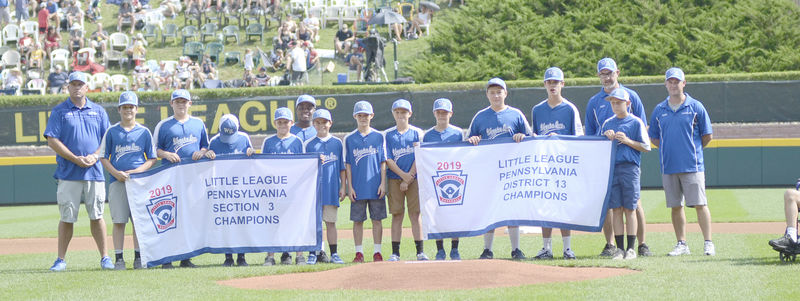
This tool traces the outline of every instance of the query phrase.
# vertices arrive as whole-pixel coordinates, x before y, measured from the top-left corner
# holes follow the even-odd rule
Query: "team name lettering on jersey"
[[[488,138],[489,139],[493,139],[504,134],[509,133],[509,134],[513,132],[512,128],[509,126],[504,124],[502,127],[491,128],[487,128],[486,130],[486,134]]]
[[[410,146],[407,146],[403,148],[393,149],[392,152],[393,156],[395,159],[395,161],[399,160],[401,157],[412,154],[414,153],[414,149]]]
[[[328,155],[323,154],[322,157],[322,165],[328,164],[329,163],[338,161],[338,157],[336,154],[330,153],[332,154]]]
[[[187,136],[189,137],[174,137],[173,139],[173,143],[175,152],[176,152],[183,147],[198,142],[198,138],[192,135]]]
[[[117,161],[123,156],[127,154],[134,153],[138,153],[142,151],[141,147],[135,144],[136,143],[130,143],[132,144],[124,145],[116,145],[115,150],[114,150],[116,154],[115,157],[116,161]]]
[[[555,123],[540,123],[539,127],[542,134],[546,134],[552,132],[562,130],[566,128],[566,125],[558,121],[553,122]]]
[[[363,158],[369,156],[374,155],[378,153],[378,151],[374,146],[370,146],[366,148],[357,148],[353,150],[353,155],[355,158],[355,164],[359,164],[357,163]]]

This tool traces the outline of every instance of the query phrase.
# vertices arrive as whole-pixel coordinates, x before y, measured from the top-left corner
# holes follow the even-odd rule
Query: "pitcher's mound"
[[[443,290],[506,287],[544,283],[590,280],[624,275],[637,272],[629,269],[586,267],[588,268],[546,266],[502,260],[470,260],[468,261],[434,261],[384,262],[361,264],[326,271],[316,272],[285,274],[219,281],[220,284],[245,289],[282,289],[328,290],[343,289],[366,290]]]

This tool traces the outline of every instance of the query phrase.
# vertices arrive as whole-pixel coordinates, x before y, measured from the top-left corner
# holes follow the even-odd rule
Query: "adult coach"
[[[317,133],[315,129],[312,125],[312,117],[316,107],[316,102],[313,96],[305,94],[299,96],[296,101],[296,115],[297,119],[294,125],[291,126],[290,133],[299,137],[305,142],[315,137]]]
[[[630,97],[629,113],[633,114],[644,122],[645,127],[647,127],[647,121],[643,104],[637,92],[620,84],[618,80],[620,72],[615,61],[610,58],[603,58],[597,62],[597,74],[600,80],[602,87],[600,91],[589,99],[586,110],[585,121],[586,119],[585,134],[598,136],[602,135],[601,130],[602,125],[606,120],[615,116],[610,104],[606,99],[613,91],[619,88],[625,90]],[[638,252],[638,256],[650,256],[652,255],[645,241],[645,229],[646,221],[641,200],[637,200],[638,206],[636,210],[637,220],[637,237],[639,241]],[[610,257],[617,247],[612,244],[613,231],[611,225],[613,214],[609,208],[603,228],[603,232],[607,243],[599,256]]]
[[[104,175],[98,162],[102,137],[110,126],[107,113],[103,107],[90,101],[86,96],[88,90],[87,75],[81,72],[73,72],[69,77],[68,91],[70,98],[53,108],[44,133],[48,146],[56,152],[57,167],[54,177],[57,181],[57,201],[61,215],[58,227],[58,257],[50,269],[52,271],[62,271],[66,269],[65,255],[73,234],[73,225],[76,221],[81,201],[84,202],[90,221],[91,232],[101,256],[101,268],[106,269],[113,269],[114,265],[108,255],[105,243],[106,233],[106,225],[103,218],[105,195]]]
[[[683,205],[685,198],[685,205],[696,209],[698,222],[705,240],[704,247],[704,255],[715,256],[715,249],[711,236],[711,219],[705,192],[705,180],[703,156],[703,149],[712,139],[712,129],[709,116],[702,103],[683,91],[686,84],[684,72],[678,68],[674,67],[667,70],[665,84],[668,94],[667,98],[656,106],[651,116],[649,132],[652,143],[659,148],[662,178],[667,205],[671,210],[672,224],[678,241],[674,249],[667,255],[672,256],[689,255],[690,251],[685,239],[685,227],[686,221]]]

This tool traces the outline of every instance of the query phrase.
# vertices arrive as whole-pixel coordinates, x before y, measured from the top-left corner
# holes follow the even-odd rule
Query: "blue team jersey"
[[[660,139],[659,149],[662,173],[667,174],[694,172],[704,172],[702,141],[701,136],[712,134],[712,128],[709,116],[702,103],[685,93],[686,99],[675,112],[670,108],[668,103],[669,97],[657,105],[651,115],[649,133],[651,139]]]
[[[264,140],[262,146],[262,154],[299,154],[303,153],[303,141],[299,137],[290,134],[287,138],[281,139],[276,135],[272,135]]]
[[[151,133],[147,128],[137,123],[130,131],[127,131],[118,123],[108,129],[103,138],[103,157],[109,160],[112,166],[119,171],[125,171],[135,169],[144,164],[147,160],[156,158],[156,154]],[[116,181],[116,178],[110,176],[111,182]]]
[[[386,156],[384,146],[384,136],[374,129],[370,128],[370,132],[366,135],[362,135],[358,130],[356,130],[347,135],[344,140],[345,146],[345,163],[351,166],[352,180],[352,185],[355,191],[357,200],[370,199],[378,199],[378,189],[381,183],[381,163],[385,162]]]
[[[290,129],[290,133],[295,135],[297,136],[304,142],[308,141],[313,138],[317,136],[317,132],[315,128],[312,126],[310,126],[304,129],[301,128],[296,125],[292,125]]]
[[[217,155],[236,154],[245,154],[248,148],[252,148],[252,144],[250,138],[246,133],[240,132],[235,132],[231,138],[230,143],[223,142],[219,139],[220,135],[218,134],[211,138],[209,145],[209,150],[214,151]]]
[[[468,137],[479,136],[483,139],[493,139],[501,137],[512,137],[517,133],[521,133],[531,136],[530,127],[523,113],[519,110],[509,106],[500,112],[495,112],[490,106],[476,113],[471,122]]]
[[[76,156],[84,156],[95,153],[100,147],[103,136],[110,126],[107,114],[104,108],[86,98],[86,103],[82,108],[78,108],[69,99],[54,107],[48,120],[43,136],[56,138],[60,141]],[[60,156],[56,156],[57,167],[53,178],[64,180],[80,180],[105,181],[100,161],[88,168],[82,168],[70,161]]]
[[[578,136],[583,135],[583,129],[577,108],[572,103],[565,99],[559,104],[551,108],[546,99],[532,108],[532,121],[533,133],[540,135],[558,134],[561,135],[574,135]]]
[[[318,153],[322,154],[322,164],[320,168],[321,182],[320,195],[323,205],[328,205],[339,206],[339,191],[341,187],[340,172],[345,170],[344,159],[343,154],[344,150],[342,141],[338,138],[330,135],[324,138],[315,137],[305,142],[304,149],[306,153]]]
[[[604,99],[609,95],[601,88],[599,92],[590,98],[587,106],[585,116],[586,116],[585,133],[587,135],[602,135],[601,128],[603,122],[608,119],[615,116],[610,104],[611,103]],[[647,120],[645,111],[640,96],[633,90],[621,85],[618,87],[628,92],[630,96],[631,104],[628,111],[642,120],[646,128],[647,125]]]
[[[636,116],[629,114],[629,115],[621,119],[615,116],[607,119],[603,124],[601,128],[601,132],[604,132],[608,130],[613,130],[616,132],[623,132],[629,138],[637,142],[641,143],[644,148],[648,150],[650,149],[650,140],[643,121]],[[640,166],[641,160],[641,152],[626,145],[616,141],[617,145],[615,164],[630,162]]]
[[[462,129],[453,125],[449,125],[444,131],[440,132],[433,127],[424,132],[423,138],[423,142],[456,142],[464,140],[464,134]]]
[[[209,146],[207,132],[205,125],[199,118],[190,116],[185,122],[180,122],[172,116],[159,122],[154,129],[154,139],[156,142],[157,149],[175,153],[182,158],[191,157],[193,153]],[[167,160],[163,158],[162,163],[164,164],[171,163]]]
[[[414,143],[419,143],[421,140],[424,134],[421,129],[411,125],[409,127],[402,135],[396,128],[396,126],[388,129],[384,132],[384,138],[386,145],[387,158],[395,161],[399,168],[405,172],[409,172],[415,160],[414,151]],[[392,170],[387,168],[387,177],[391,179],[401,179],[401,177]]]

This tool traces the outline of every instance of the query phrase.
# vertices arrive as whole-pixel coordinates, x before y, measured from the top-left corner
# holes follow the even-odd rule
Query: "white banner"
[[[274,155],[254,154],[251,158],[244,155],[219,156],[214,160],[188,161],[175,165],[162,166],[144,173],[132,175],[126,183],[126,189],[140,247],[143,262],[150,267],[207,253],[240,253],[320,250],[322,240],[321,211],[317,203],[319,154],[289,155]]]
[[[437,239],[480,235],[491,229],[503,226],[538,226],[596,232],[601,230],[608,204],[608,197],[616,147],[610,140],[600,137],[549,136],[529,138],[520,143],[513,142],[511,138],[483,141],[477,146],[462,142],[450,144],[424,144],[415,150],[424,233],[427,239]]]

